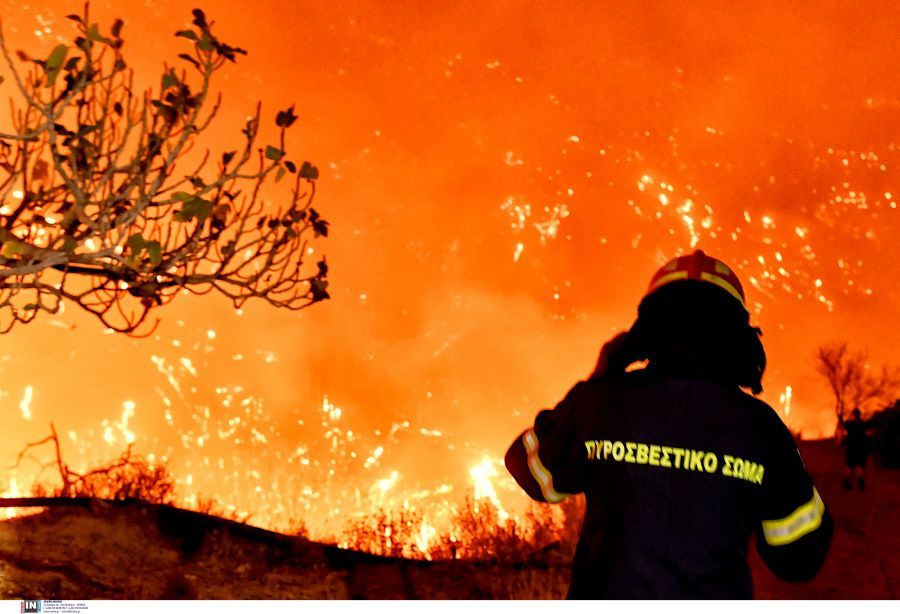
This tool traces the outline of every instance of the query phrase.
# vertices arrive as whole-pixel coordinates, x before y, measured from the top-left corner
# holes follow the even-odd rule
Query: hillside
[[[566,563],[545,552],[531,561],[514,564],[451,561],[437,562],[408,561],[371,556],[262,530],[185,510],[144,504],[84,501],[82,506],[51,508],[39,514],[0,522],[0,598],[87,599],[225,599],[434,598],[558,598],[564,596],[568,577]],[[809,584],[791,585],[778,581],[752,557],[759,598],[900,598],[900,536],[894,530],[900,523],[900,472],[875,469],[870,475],[868,492],[845,492],[840,483],[840,451],[830,442],[803,443],[803,455],[838,523],[831,554],[821,574]]]

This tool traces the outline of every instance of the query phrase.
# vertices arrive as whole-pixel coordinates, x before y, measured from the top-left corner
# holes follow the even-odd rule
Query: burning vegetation
[[[476,487],[458,503],[436,513],[433,506],[414,506],[406,499],[399,508],[391,499],[382,498],[382,507],[347,522],[336,535],[319,534],[318,539],[345,548],[386,557],[425,560],[489,560],[509,562],[530,560],[552,551],[559,560],[568,560],[573,555],[583,513],[583,497],[572,497],[557,508],[532,504],[519,515],[511,516],[501,506],[491,485],[481,474],[490,464],[486,462],[472,469]],[[17,467],[27,460],[38,464],[40,469],[31,493],[30,508],[9,508],[7,518],[30,513],[42,503],[53,503],[52,499],[89,498],[110,501],[139,501],[156,505],[181,505],[199,512],[247,523],[252,516],[223,508],[212,499],[177,497],[175,481],[165,466],[133,454],[130,446],[115,461],[78,473],[67,464],[59,437],[51,424],[51,434],[43,439],[27,444],[18,455]],[[280,529],[289,534],[309,538],[304,519],[292,518]],[[38,453],[46,447],[52,448],[54,457],[43,461]],[[58,480],[45,481],[44,472],[53,469],[58,472]],[[376,484],[384,495],[391,485],[383,481]],[[4,496],[18,496],[20,492],[5,492]]]

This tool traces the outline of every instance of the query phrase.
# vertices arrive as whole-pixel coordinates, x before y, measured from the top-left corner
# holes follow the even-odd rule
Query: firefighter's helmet
[[[648,295],[665,285],[673,282],[687,280],[695,280],[711,283],[721,288],[738,301],[746,309],[745,296],[742,286],[736,274],[723,262],[707,255],[701,250],[697,250],[691,254],[675,258],[658,270],[651,280],[647,293]]]

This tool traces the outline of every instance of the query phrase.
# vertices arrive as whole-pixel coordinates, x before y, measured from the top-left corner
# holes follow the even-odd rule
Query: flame
[[[793,391],[792,387],[789,385],[787,385],[784,390],[781,394],[779,398],[782,408],[783,415],[786,417],[790,414],[791,410],[791,402]]]
[[[31,407],[30,407],[33,397],[33,386],[30,385],[25,388],[23,397],[19,404],[19,406],[23,419],[28,420],[32,419]]]
[[[418,550],[423,553],[426,559],[430,560],[431,558],[429,550],[437,534],[437,530],[427,520],[422,522],[415,540],[415,544]]]
[[[41,513],[44,508],[3,508],[0,511],[0,519],[8,519]],[[21,490],[16,477],[10,478],[8,487],[0,493],[0,498],[19,498],[27,495]]]
[[[379,492],[382,499],[387,492],[392,488],[393,488],[400,476],[399,472],[395,470],[391,472],[390,477],[377,480],[374,487]]]
[[[17,479],[14,477],[9,480],[9,487],[4,491],[0,495],[5,498],[17,498],[23,496],[18,485]],[[14,508],[5,508],[3,511],[3,516],[7,519],[15,517],[20,515],[20,509]]]
[[[129,420],[134,416],[136,405],[134,401],[128,400],[123,402],[123,411],[121,421],[118,426],[128,444],[131,444],[135,442],[136,438],[135,434],[128,429]]]
[[[492,478],[496,478],[498,474],[494,461],[489,458],[484,458],[481,462],[471,468],[470,473],[474,486],[474,496],[476,501],[483,499],[489,500],[498,511],[501,518],[505,520],[509,516],[503,507],[491,481]]]

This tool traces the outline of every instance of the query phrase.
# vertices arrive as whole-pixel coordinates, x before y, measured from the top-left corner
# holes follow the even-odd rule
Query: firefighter
[[[845,422],[843,426],[846,434],[842,442],[846,449],[845,461],[846,465],[844,476],[844,487],[848,490],[852,490],[852,478],[856,476],[859,490],[865,490],[866,486],[865,477],[865,469],[871,446],[871,441],[868,435],[869,426],[861,417],[860,409],[854,409],[852,413],[853,418],[849,421]]]
[[[800,581],[812,578],[822,566],[833,534],[833,522],[802,461],[789,430],[769,406],[740,388],[759,394],[766,360],[758,329],[750,325],[742,285],[727,264],[697,251],[670,261],[655,274],[631,329],[605,344],[592,376],[576,384],[554,409],[539,412],[533,425],[512,443],[505,457],[506,467],[526,493],[537,501],[556,503],[575,493],[585,493],[586,511],[573,565],[569,598],[751,598],[754,592],[747,558],[750,538],[755,532],[757,552],[772,571],[783,580]],[[640,361],[645,368],[627,368]]]

